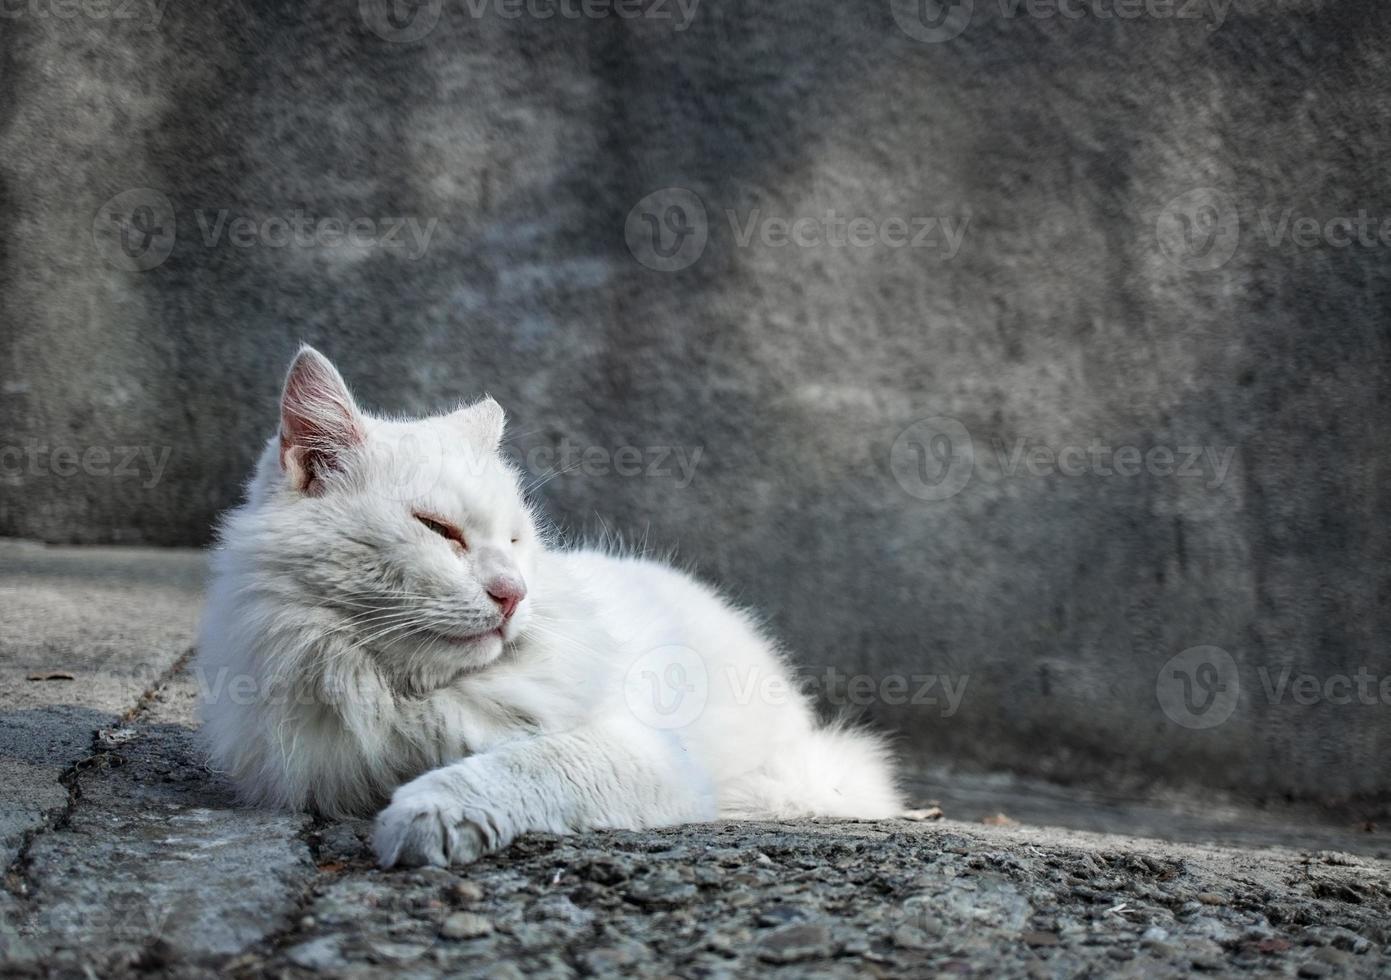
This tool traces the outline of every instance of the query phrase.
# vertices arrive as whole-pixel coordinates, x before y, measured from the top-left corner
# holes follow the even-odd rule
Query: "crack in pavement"
[[[25,831],[14,859],[5,870],[4,885],[9,893],[20,899],[28,899],[37,884],[28,873],[32,848],[36,840],[47,834],[67,829],[82,798],[81,775],[86,771],[107,766],[113,755],[111,748],[102,741],[103,728],[97,726],[90,733],[91,754],[71,764],[58,777],[57,782],[65,788],[67,794],[64,805],[44,812],[42,825]],[[134,725],[146,714],[162,689],[187,668],[197,650],[190,646],[159,674],[154,683],[140,694],[132,705],[117,715],[118,725]]]

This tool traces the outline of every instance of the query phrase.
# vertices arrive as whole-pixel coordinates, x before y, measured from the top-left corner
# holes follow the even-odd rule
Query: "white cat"
[[[374,846],[382,866],[465,863],[529,831],[564,833],[594,828],[643,828],[719,818],[888,817],[902,812],[885,743],[862,730],[819,725],[775,647],[741,611],[692,578],[660,563],[590,550],[549,549],[500,450],[504,413],[491,398],[433,419],[402,421],[371,417],[358,408],[338,372],[323,356],[305,346],[290,367],[282,398],[280,431],[262,455],[243,504],[223,521],[198,652],[206,731],[214,765],[230,775],[248,803],[342,815],[368,813],[390,801],[377,818]]]

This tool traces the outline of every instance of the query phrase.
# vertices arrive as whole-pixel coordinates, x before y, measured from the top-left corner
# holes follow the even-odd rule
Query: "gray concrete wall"
[[[301,338],[330,353],[370,406],[419,413],[488,390],[510,410],[516,450],[542,477],[550,460],[531,451],[590,447],[590,460],[539,489],[557,523],[577,531],[620,530],[680,556],[763,611],[822,688],[826,665],[871,678],[851,691],[837,678],[827,700],[856,698],[933,760],[1093,783],[1179,782],[1312,799],[1388,796],[1391,752],[1386,450],[1391,193],[1385,163],[1391,150],[1391,9],[1373,0],[1153,4],[1131,19],[990,0],[956,4],[934,33],[906,2],[699,3],[690,19],[674,4],[637,19],[511,16],[456,0],[421,7],[402,33],[367,4],[119,4],[106,16],[27,7],[0,23],[0,432],[0,534],[65,542],[204,543],[271,428],[283,364]],[[282,244],[296,215],[374,221],[362,240],[410,217],[403,242]],[[829,210],[902,242],[785,244],[775,220],[826,219]],[[653,246],[645,215],[692,229],[685,238]]]

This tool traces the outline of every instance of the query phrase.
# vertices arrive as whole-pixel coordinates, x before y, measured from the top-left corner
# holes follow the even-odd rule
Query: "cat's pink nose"
[[[524,583],[517,579],[509,578],[498,578],[490,582],[486,587],[489,595],[498,606],[504,621],[510,620],[520,602],[525,598],[526,590]]]

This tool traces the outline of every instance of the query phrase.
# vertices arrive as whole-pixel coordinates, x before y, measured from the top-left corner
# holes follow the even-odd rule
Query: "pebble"
[[[672,908],[692,902],[697,898],[698,891],[695,885],[681,882],[647,881],[638,881],[629,886],[625,893],[628,898],[641,905],[651,908]]]
[[[1196,895],[1197,901],[1204,905],[1215,906],[1226,905],[1226,900],[1222,895],[1212,892],[1203,892]]]
[[[1371,942],[1364,937],[1347,930],[1340,930],[1331,939],[1331,944],[1341,949],[1346,950],[1358,955],[1367,953],[1371,947]]]
[[[464,912],[458,912],[450,915],[445,919],[440,931],[440,937],[451,940],[463,940],[477,938],[491,934],[493,930],[492,923],[487,919],[474,913]]]
[[[1353,960],[1353,956],[1349,953],[1334,947],[1330,946],[1320,948],[1314,951],[1313,959],[1335,966],[1344,966],[1350,964]]]
[[[336,969],[344,964],[339,945],[339,937],[335,935],[317,938],[290,948],[285,955],[293,963],[303,968],[315,971]]]
[[[411,943],[383,942],[376,942],[371,945],[372,958],[378,962],[404,962],[420,958],[427,951],[428,947],[423,945]]]
[[[1216,943],[1209,940],[1203,940],[1191,946],[1191,963],[1195,968],[1208,971],[1226,971],[1227,965],[1224,950]]]
[[[777,927],[764,935],[757,943],[756,951],[759,958],[770,963],[791,963],[828,956],[832,953],[832,946],[829,932],[824,924],[817,922],[800,922]]]
[[[809,916],[805,909],[790,905],[778,905],[765,909],[759,913],[756,920],[758,925],[768,927],[778,926],[807,919]]]
[[[472,905],[482,900],[484,896],[482,889],[476,884],[467,880],[460,880],[450,885],[445,891],[445,897],[454,905]]]
[[[624,942],[599,948],[587,952],[580,957],[580,962],[589,973],[596,975],[610,975],[633,966],[642,960],[647,954],[646,948],[634,942]]]
[[[906,949],[924,950],[930,948],[933,942],[932,937],[924,930],[912,925],[901,925],[892,933],[892,940],[896,946]]]

